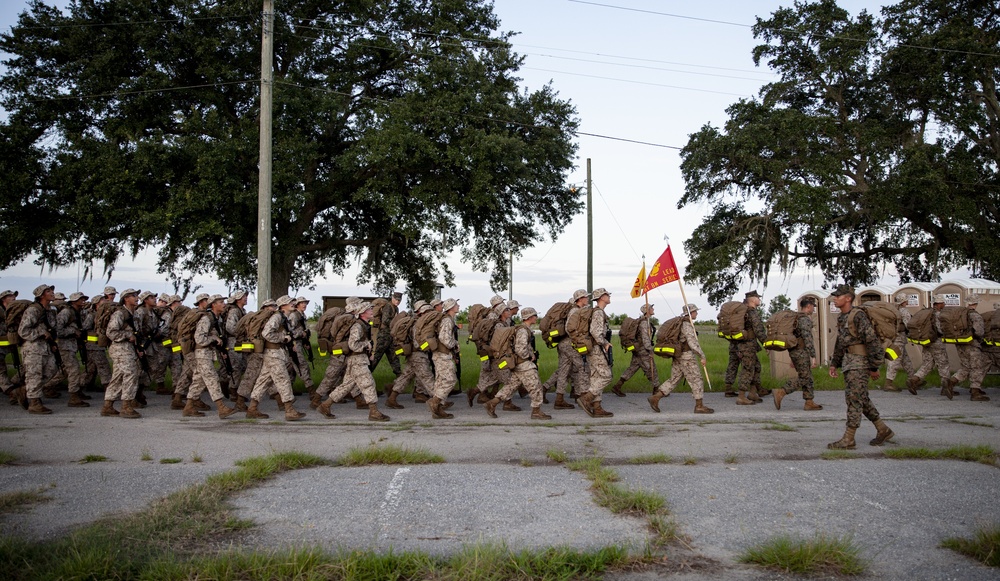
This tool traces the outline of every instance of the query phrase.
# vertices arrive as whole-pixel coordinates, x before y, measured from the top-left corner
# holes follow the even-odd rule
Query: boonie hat
[[[121,293],[121,298],[123,299],[131,295],[138,295],[142,291],[135,289],[129,288],[127,289]]]
[[[276,300],[276,306],[281,307],[287,305],[293,304],[294,299],[293,299],[287,295],[283,295]]]
[[[594,290],[592,294],[592,300],[597,300],[601,298],[605,294],[609,296],[612,294],[602,287]]]
[[[310,301],[304,297],[301,296],[296,298],[296,302],[299,303],[309,303]]]
[[[504,299],[498,295],[496,295],[490,299],[490,305],[491,307],[495,307],[500,304],[504,303]]]
[[[980,303],[980,296],[977,294],[971,294],[966,297],[965,302],[966,305],[971,305]]]
[[[894,296],[894,302],[897,304],[901,304],[908,301],[908,297],[906,294],[900,293]]]
[[[268,307],[276,307],[276,301],[273,299],[267,299],[261,304],[261,308]]]
[[[516,310],[520,308],[520,304],[517,300],[511,299],[513,300],[508,301],[505,307],[509,310]]]
[[[18,295],[18,291],[5,290],[1,292],[0,293],[0,300],[2,300],[8,296],[12,296],[17,297]]]
[[[243,290],[237,290],[229,296],[227,302],[232,304],[241,299],[247,296],[247,292]]]
[[[140,302],[144,302],[147,298],[156,296],[154,292],[146,290],[139,294],[138,298]]]
[[[449,298],[443,302],[442,311],[447,312],[454,308],[458,304],[457,300],[453,299],[454,298]]]
[[[573,293],[572,298],[572,303],[580,299],[588,296],[588,292],[584,289],[578,289]]]
[[[417,311],[417,314],[421,314],[426,312],[432,309],[432,307],[428,304],[423,304],[425,305],[421,305]]]
[[[50,285],[43,284],[36,287],[33,291],[33,295],[36,297],[40,297],[44,294],[46,290],[50,289],[54,290],[54,286]]]
[[[946,303],[946,299],[944,295],[942,294],[935,294],[932,298],[932,303],[936,304],[937,303]]]
[[[66,300],[66,297],[64,293],[60,292],[55,292],[53,298],[53,300],[64,301]]]
[[[422,300],[418,300],[414,303],[413,308],[414,312],[418,312],[421,308],[427,304],[426,301]]]
[[[89,296],[85,295],[81,292],[74,292],[69,296],[68,301],[71,302],[75,302],[79,300],[88,300]]]
[[[648,309],[654,307],[654,304],[650,304],[648,305],[644,304],[640,307],[640,311],[642,314],[646,314]]]
[[[682,309],[682,315],[687,315],[694,312],[698,311],[697,305],[693,304],[686,304]]]
[[[211,304],[219,301],[223,301],[227,298],[226,297],[220,294],[214,294],[209,297],[209,303]]]
[[[210,295],[207,293],[199,293],[195,298],[195,304],[196,304],[209,299]]]
[[[444,302],[440,299],[436,298],[431,300],[429,304],[432,308],[436,308],[438,305],[442,305],[443,303]]]
[[[529,319],[533,317],[537,317],[537,311],[531,307],[527,307],[521,310],[521,317],[523,321]]]
[[[171,302],[172,295],[170,295],[166,293],[162,293],[158,296],[157,300],[165,303],[169,305]]]
[[[113,295],[117,294],[117,291],[115,287],[109,285],[104,288],[103,293],[105,295]]]

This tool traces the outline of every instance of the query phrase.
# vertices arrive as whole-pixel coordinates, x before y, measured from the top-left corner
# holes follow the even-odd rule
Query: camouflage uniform
[[[236,341],[236,332],[239,322],[246,314],[244,309],[235,304],[227,306],[224,316],[225,345],[227,350],[228,357],[233,370],[231,380],[231,384],[238,387],[241,385],[243,376],[247,367],[247,361],[245,355],[239,351],[235,351]]]
[[[748,391],[761,387],[761,365],[757,354],[761,349],[759,344],[766,340],[766,330],[761,319],[760,313],[757,308],[748,308],[745,318],[745,328],[748,332],[749,339],[735,343],[738,356],[740,369],[738,379],[738,391]]]
[[[80,312],[71,306],[67,305],[58,311],[56,318],[56,331],[62,364],[62,370],[67,380],[69,393],[78,393],[84,384],[84,374],[81,369],[80,363],[77,359],[77,353],[79,349],[79,340],[83,333],[81,329],[82,323]]]
[[[170,362],[171,354],[170,346],[162,344],[168,337],[168,330],[172,312],[166,307],[154,307],[151,312],[152,320],[151,341],[146,351],[146,355],[150,367],[151,381],[159,385],[165,382],[167,368]]]
[[[837,336],[830,368],[841,368],[844,375],[847,410],[847,428],[859,428],[862,414],[874,423],[880,419],[878,411],[870,400],[868,389],[869,373],[878,370],[883,362],[884,350],[871,322],[867,314],[860,309],[853,309],[846,313],[842,312],[838,317]],[[851,317],[858,336],[851,333],[849,322]]]
[[[886,383],[892,383],[900,369],[906,372],[908,378],[914,374],[914,368],[906,347],[908,343],[906,327],[912,317],[912,313],[907,309],[897,306],[900,316],[903,330],[899,330],[892,344],[893,349],[899,356],[893,360],[887,360],[886,367]]]
[[[728,350],[728,361],[725,373],[724,380],[727,396],[731,397],[736,396],[736,391],[731,387],[736,383],[740,366],[740,357],[736,342],[729,341]]]
[[[606,357],[605,347],[610,348],[610,344],[607,340],[606,335],[608,328],[606,312],[601,308],[595,307],[592,312],[589,331],[594,343],[594,349],[589,353],[588,360],[590,369],[589,380],[589,392],[593,397],[592,402],[601,402],[604,388],[610,384],[613,378],[612,372]]]
[[[706,357],[700,346],[695,328],[686,316],[681,323],[681,354],[672,362],[670,378],[658,388],[665,395],[669,395],[679,384],[682,379],[686,379],[691,389],[694,399],[699,400],[703,399],[704,386],[700,368],[700,360]]]
[[[155,342],[154,336],[159,326],[159,318],[153,309],[148,307],[140,301],[139,305],[136,309],[134,315],[134,324],[137,331],[137,345],[144,356],[140,360],[140,365],[145,359],[145,368],[140,375],[140,383],[144,386],[149,386],[154,380],[153,375],[153,361],[155,357],[152,346]]]
[[[101,383],[104,388],[111,382],[112,371],[108,359],[108,352],[106,348],[99,345],[96,327],[96,307],[92,305],[83,310],[82,321],[82,329],[86,335],[87,364],[84,384],[89,384],[94,381],[95,376],[99,378]]]
[[[2,303],[2,299],[0,299],[0,365],[0,390],[7,394],[14,387],[14,383],[10,379],[7,361],[7,357],[11,350],[17,347],[11,346],[8,339],[8,332],[6,322],[6,310]],[[15,374],[21,371],[15,368]]]
[[[516,329],[514,339],[514,354],[518,361],[511,372],[510,379],[495,396],[502,401],[509,401],[515,391],[522,387],[528,391],[532,408],[539,408],[543,402],[543,395],[535,360],[534,333],[528,325],[522,323]]]
[[[411,354],[407,356],[405,362],[402,367],[402,372],[392,384],[392,391],[398,393],[403,393],[406,389],[411,380],[415,381],[414,393],[421,392],[425,394],[429,394],[433,385],[426,383],[427,377],[430,373],[429,365],[426,364],[426,353],[422,353],[417,350],[415,343],[412,338],[412,326],[411,328],[409,338],[412,348]],[[420,365],[416,360],[422,357],[425,362]],[[424,370],[428,373],[423,374]]]
[[[339,402],[349,393],[356,388],[359,389],[366,403],[370,405],[377,402],[376,386],[371,371],[368,366],[369,360],[369,353],[373,347],[370,338],[370,326],[359,318],[353,323],[348,335],[347,344],[350,354],[346,356],[346,368],[343,381],[330,395],[330,399],[334,402]]]
[[[46,339],[46,335],[55,341],[53,334],[55,326],[54,313],[36,301],[24,311],[18,330],[18,334],[23,341],[21,349],[26,395],[30,399],[41,399],[43,395],[43,386],[52,378],[56,376],[59,372],[53,353]]]
[[[479,377],[477,381],[476,389],[480,393],[487,393],[492,389],[498,386],[501,382],[495,362],[491,356],[481,360],[481,367]],[[495,321],[494,328],[494,333],[498,327],[506,325],[500,320],[500,313],[506,309],[506,304],[501,302],[495,306],[485,315],[486,319]]]
[[[627,381],[641,368],[651,383],[652,388],[659,387],[658,371],[653,360],[652,332],[648,316],[644,315],[639,319],[638,328],[638,342],[632,352],[632,357],[629,367],[620,375],[619,382],[622,384]]]
[[[589,374],[584,357],[573,347],[572,342],[568,337],[563,337],[557,344],[558,363],[556,370],[545,384],[545,390],[550,392],[552,383],[556,385],[556,394],[565,396],[572,377],[572,384],[576,393],[582,392],[589,383]],[[570,312],[571,313],[578,308],[574,307]]]
[[[110,318],[107,328],[107,337],[112,343],[108,350],[113,363],[113,371],[111,379],[105,390],[105,401],[114,401],[119,398],[123,401],[130,401],[135,399],[139,387],[140,367],[135,343],[136,339],[133,318],[134,312],[120,305]]]
[[[298,361],[297,365],[293,363],[293,368],[295,372],[302,380],[307,390],[311,392],[315,391],[315,385],[311,376],[310,364],[307,357],[307,348],[302,344],[308,340],[308,330],[303,313],[294,308],[289,314],[287,318],[288,324],[288,328],[293,340],[292,347],[296,354]]]
[[[292,340],[286,329],[285,315],[277,310],[266,322],[261,332],[261,336],[265,342],[265,349],[261,371],[257,378],[251,393],[251,399],[260,402],[272,385],[279,393],[282,403],[287,403],[295,400],[288,369],[288,357],[285,346]]]
[[[943,385],[944,381],[950,377],[950,365],[944,343],[940,340],[941,334],[940,315],[940,311],[935,309],[933,320],[933,325],[935,336],[928,345],[921,345],[922,361],[920,368],[914,373],[912,377],[918,380],[923,380],[936,366]]]
[[[982,345],[982,352],[987,361],[986,366],[988,372],[991,365],[1000,368],[1000,346],[989,344],[984,341]],[[993,328],[1000,327],[1000,309],[995,309],[992,315],[990,327]],[[984,329],[988,335],[990,332],[990,328]]]
[[[391,368],[395,376],[399,377],[402,373],[400,361],[392,347],[392,343],[390,329],[392,320],[398,313],[398,307],[394,305],[390,297],[382,307],[380,312],[376,335],[375,347],[370,362],[370,369],[374,371],[384,355],[388,360]]]
[[[969,379],[969,388],[974,389],[981,389],[982,383],[991,364],[989,358],[982,352],[981,343],[985,332],[983,316],[973,309],[969,309],[969,318],[972,325],[973,335],[973,341],[956,345],[961,365],[955,374],[950,378],[956,383]]]
[[[223,398],[217,370],[215,366],[216,350],[215,346],[223,344],[218,330],[218,326],[213,313],[206,311],[199,320],[195,329],[194,337],[195,349],[193,355],[193,378],[188,394],[188,400],[199,400],[202,392],[207,389],[213,402]]]
[[[448,351],[435,350],[432,354],[435,376],[432,395],[445,402],[458,381],[453,353],[458,350],[458,343],[454,338],[455,320],[447,314],[441,320],[437,337],[438,344]]]
[[[812,360],[816,355],[813,332],[813,324],[810,316],[799,312],[796,321],[795,337],[799,338],[798,345],[794,348],[787,350],[796,371],[796,378],[788,380],[782,389],[788,394],[792,393],[801,389],[803,393],[803,400],[814,400],[814,383],[811,365]]]

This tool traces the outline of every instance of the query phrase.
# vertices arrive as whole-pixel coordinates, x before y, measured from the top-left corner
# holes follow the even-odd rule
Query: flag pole
[[[688,303],[686,297],[683,285],[683,280],[678,271],[678,282],[685,308]],[[705,364],[702,364],[703,371],[708,387],[708,391],[712,391],[711,381]],[[697,329],[694,326],[694,322],[689,309],[688,311],[688,318],[693,328],[695,328],[695,336],[697,340]],[[699,346],[700,348],[700,340],[698,340]]]

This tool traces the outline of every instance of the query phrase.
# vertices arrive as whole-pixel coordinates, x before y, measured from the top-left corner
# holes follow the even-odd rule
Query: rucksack
[[[419,349],[424,352],[431,352],[439,349],[437,338],[440,324],[444,317],[444,313],[432,310],[421,316],[417,320],[414,324],[413,332],[415,341]]]
[[[677,316],[663,323],[656,332],[655,341],[653,350],[656,355],[667,358],[673,358],[679,356],[682,351],[681,338],[681,332],[684,316]]]
[[[107,335],[107,328],[113,314],[120,308],[125,308],[118,303],[110,301],[103,301],[98,305],[97,312],[95,316],[95,331],[98,338],[98,345],[101,347],[109,347],[111,342]]]
[[[633,351],[639,343],[638,334],[640,319],[634,319],[626,316],[622,322],[619,331],[619,341],[622,348],[627,352]]]
[[[264,353],[264,341],[262,335],[263,328],[267,322],[277,311],[262,308],[252,315],[243,318],[247,319],[246,332],[246,341],[242,344],[244,352]]]
[[[180,323],[186,314],[190,312],[191,308],[182,304],[175,308],[173,312],[170,324],[168,328],[168,334],[174,343],[173,350],[176,351],[180,350],[180,344],[179,331]],[[100,304],[103,306],[104,302]]]
[[[516,366],[521,361],[514,355],[514,338],[517,330],[517,326],[510,327],[502,327],[494,332],[490,344],[490,348],[492,356],[497,368],[502,370],[507,368]]]
[[[325,311],[318,320],[315,326],[319,353],[321,357],[328,355],[332,347],[332,337],[330,334],[335,318],[344,312],[342,308],[338,307],[332,307]]]
[[[746,315],[748,311],[749,307],[746,303],[739,301],[731,301],[722,305],[718,317],[718,336],[726,339],[730,341],[744,341],[752,339],[752,330],[748,331],[745,324]]]
[[[996,347],[1000,345],[1000,318],[995,314],[999,311],[995,310],[982,315],[984,323],[984,333],[983,342],[987,345]]]
[[[195,346],[194,337],[197,326],[202,317],[208,314],[208,311],[200,309],[190,309],[184,316],[178,327],[178,332],[183,355],[187,355],[195,350]]]
[[[962,344],[970,344],[973,340],[973,329],[969,315],[969,308],[961,306],[945,306],[940,312],[939,316],[941,331],[941,339],[943,343]]]
[[[581,354],[585,354],[594,349],[594,343],[590,331],[590,323],[595,308],[590,306],[580,307],[567,318],[565,328],[568,336],[572,342],[574,348]]]
[[[468,315],[468,320],[470,332],[469,336],[467,338],[467,343],[471,341],[475,343],[477,339],[474,335],[477,324],[488,314],[490,309],[484,305],[478,303],[473,305],[469,308]]]
[[[494,332],[499,320],[483,316],[472,330],[473,341],[476,346],[477,354],[483,362],[491,355],[490,346]]]
[[[771,315],[766,324],[767,338],[763,343],[764,349],[775,351],[783,351],[795,348],[799,346],[800,337],[796,334],[798,325],[799,316],[808,316],[785,308]]]
[[[882,301],[869,301],[854,308],[866,313],[872,324],[875,334],[879,338],[881,345],[885,350],[885,356],[894,361],[901,354],[896,352],[892,345],[896,338],[900,317],[899,313],[894,304]],[[854,321],[856,316],[852,313],[848,317],[849,330],[854,337],[859,337]]]
[[[918,311],[912,315],[907,325],[907,329],[908,341],[913,344],[925,346],[937,339],[937,332],[933,325],[934,317],[934,309],[930,308],[925,308]]]
[[[248,312],[238,322],[234,332],[234,343],[233,350],[239,352],[254,352],[254,346],[250,341],[248,328],[249,324],[257,313],[252,312]]]
[[[555,347],[558,342],[567,336],[566,327],[567,317],[570,311],[576,304],[572,302],[561,302],[553,304],[539,322],[539,326],[543,340],[549,348]]]
[[[20,345],[22,340],[18,332],[19,326],[25,312],[35,301],[25,299],[19,299],[14,301],[7,307],[6,322],[8,333],[7,339],[11,345]]]
[[[372,303],[372,316],[368,323],[375,329],[380,329],[382,325],[382,315],[384,307],[389,303],[388,299],[382,298],[376,298]]]
[[[390,325],[390,335],[394,351],[397,356],[409,356],[412,352],[412,337],[410,333],[415,320],[413,316],[406,312],[399,312],[393,319]]]
[[[329,352],[331,356],[349,355],[350,351],[348,345],[348,340],[349,334],[353,321],[357,319],[356,315],[349,313],[344,313],[337,316],[332,324],[330,334],[332,341]]]

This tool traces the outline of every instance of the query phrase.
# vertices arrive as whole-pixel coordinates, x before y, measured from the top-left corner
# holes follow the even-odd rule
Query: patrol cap
[[[977,294],[971,294],[966,297],[965,302],[966,305],[977,305],[980,301],[980,296]]]
[[[588,292],[584,289],[578,289],[573,293],[572,298],[572,303],[580,299],[588,296]]]
[[[537,312],[534,308],[530,307],[526,307],[521,310],[521,317],[523,321],[525,321],[533,317],[537,317]]]
[[[229,296],[227,302],[233,305],[237,301],[241,299],[246,297],[248,293],[243,290],[237,290]]]
[[[68,301],[71,302],[75,302],[81,300],[88,300],[89,296],[86,295],[81,292],[74,292],[69,296]]]
[[[402,298],[402,293],[400,292],[393,292],[391,296],[391,298],[398,300],[401,300]]]
[[[45,292],[45,291],[50,289],[54,290],[54,286],[50,285],[42,284],[38,286],[33,290],[33,295],[36,297],[41,297]]]
[[[18,291],[5,290],[1,292],[0,293],[0,301],[1,301],[8,296],[12,296],[17,297],[18,295]]]
[[[109,285],[104,288],[103,293],[105,296],[110,295],[116,295],[117,291],[115,287]]]
[[[816,298],[811,296],[807,296],[802,298],[799,302],[799,306],[802,307],[809,305],[817,306],[817,302]]]
[[[167,304],[168,305],[171,303],[172,295],[165,293],[161,293],[158,297],[158,301],[160,301]]]
[[[261,308],[268,307],[276,307],[276,301],[273,299],[267,299],[261,304]]]
[[[214,294],[209,297],[209,304],[212,304],[216,302],[223,301],[227,298],[223,295],[219,294]]]
[[[293,304],[294,299],[293,299],[287,295],[280,296],[275,302],[276,306],[280,308],[281,307],[287,305]]]
[[[933,304],[942,303],[946,303],[946,299],[944,295],[942,294],[935,294],[932,298],[932,302]]]
[[[596,300],[600,299],[604,295],[610,296],[612,294],[602,287],[594,290],[592,294],[592,300]]]
[[[900,293],[894,296],[894,302],[897,304],[901,304],[905,302],[907,302],[909,297],[905,294],[904,293]]]
[[[836,297],[845,295],[849,294],[856,297],[855,292],[853,287],[845,284],[846,285],[840,285],[829,295]]]
[[[757,290],[752,290],[752,291],[745,293],[745,298],[750,298],[754,297],[758,298],[762,298],[762,297],[758,292]]]
[[[199,293],[195,298],[195,304],[197,304],[210,298],[210,295],[207,293]]]
[[[53,298],[54,300],[65,301],[66,297],[64,293],[60,292],[55,292]]]
[[[640,307],[640,311],[642,314],[646,314],[648,309],[654,307],[654,304],[644,304]]]
[[[490,299],[490,305],[491,307],[495,307],[502,303],[504,303],[504,299],[498,295],[496,295]]]
[[[127,289],[121,293],[121,299],[123,299],[131,295],[139,295],[140,291],[140,290],[129,288]]]
[[[449,298],[443,302],[442,311],[447,312],[458,305],[457,299]]]
[[[138,298],[140,302],[146,301],[145,300],[149,297],[154,297],[156,296],[154,292],[146,290],[139,294]]]
[[[698,311],[697,305],[693,304],[686,304],[682,309],[682,315],[687,315]]]

